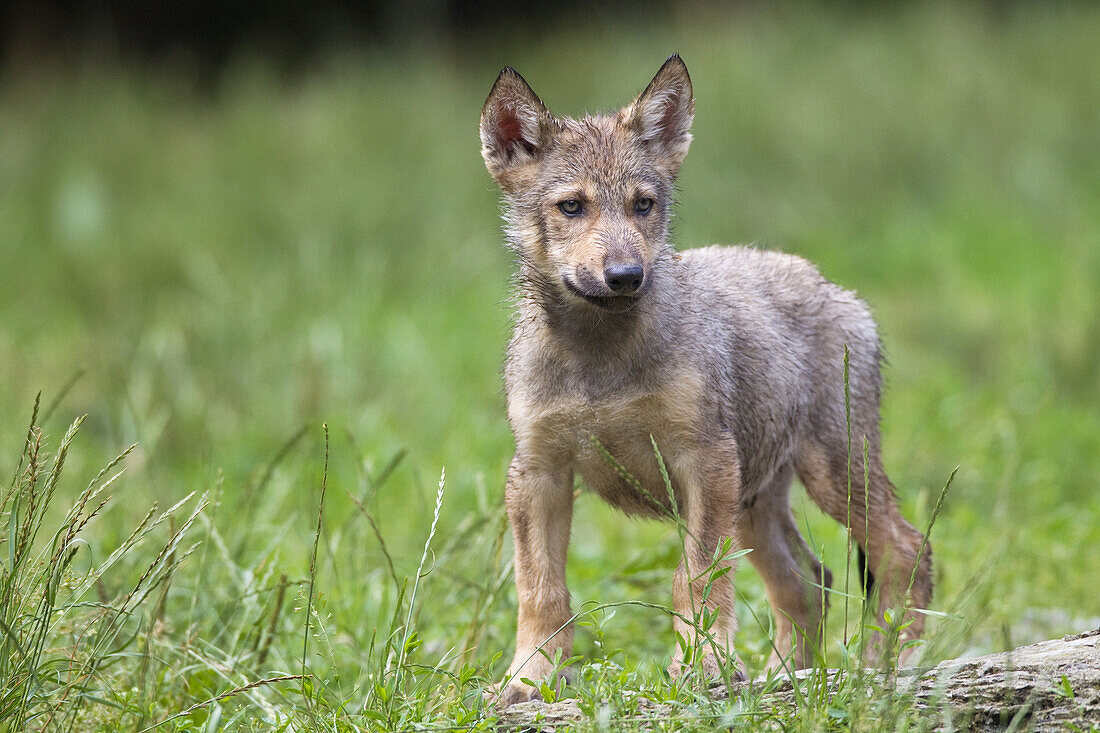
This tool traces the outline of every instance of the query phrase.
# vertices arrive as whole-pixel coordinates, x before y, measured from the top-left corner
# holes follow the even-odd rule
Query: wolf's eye
[[[570,199],[560,202],[558,205],[559,209],[567,216],[574,217],[580,214],[582,209],[581,201],[574,199]]]
[[[637,199],[634,205],[634,209],[636,213],[643,216],[649,213],[654,204],[653,199],[645,197]]]

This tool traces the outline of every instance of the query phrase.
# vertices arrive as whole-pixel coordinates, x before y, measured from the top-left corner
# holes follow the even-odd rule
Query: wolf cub
[[[539,696],[521,677],[537,680],[552,672],[555,652],[569,656],[573,638],[566,566],[576,474],[608,503],[628,513],[680,519],[686,527],[685,554],[673,576],[674,628],[711,676],[728,663],[740,674],[734,651],[734,592],[721,547],[744,548],[766,586],[777,630],[772,665],[810,666],[820,646],[830,575],[801,536],[789,506],[788,489],[796,474],[820,509],[852,529],[878,596],[878,610],[926,608],[932,592],[930,547],[901,515],[879,455],[880,348],[875,322],[857,295],[824,279],[812,264],[796,256],[742,247],[713,246],[676,253],[668,239],[675,180],[689,146],[695,103],[685,62],[673,55],[634,102],[614,113],[574,119],[552,115],[516,70],[503,69],[483,108],[479,131],[485,164],[503,192],[506,238],[518,261],[518,312],[504,370],[509,418],[516,444],[504,494],[515,544],[514,570],[519,606],[515,656],[497,701],[503,706]],[[903,640],[920,635],[924,618],[909,610]],[[844,350],[849,352],[850,423],[845,416]],[[683,644],[678,644],[669,671],[678,675],[685,666]],[[717,617],[704,633],[697,620]],[[668,491],[656,445],[672,486]]]

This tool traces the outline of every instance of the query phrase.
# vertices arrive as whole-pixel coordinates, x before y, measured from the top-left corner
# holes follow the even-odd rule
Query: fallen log
[[[761,679],[737,684],[732,694],[763,693],[754,705],[764,709],[793,709],[808,697],[808,685],[825,686],[827,696],[836,693],[842,686],[862,685],[870,695],[889,696],[895,701],[908,703],[914,713],[931,721],[934,727],[953,730],[989,731],[1009,729],[1039,731],[1100,730],[1100,629],[980,657],[944,661],[931,668],[905,668],[892,675],[876,672],[804,671],[772,683],[763,691]],[[524,730],[563,730],[574,726],[587,727],[602,723],[584,712],[576,699],[567,699],[553,703],[529,702],[512,706],[499,714],[497,728]],[[680,715],[687,719],[692,713],[674,709],[670,704],[638,698],[631,727],[645,729],[645,718],[667,721]],[[718,685],[708,691],[713,699],[730,699],[725,686]]]

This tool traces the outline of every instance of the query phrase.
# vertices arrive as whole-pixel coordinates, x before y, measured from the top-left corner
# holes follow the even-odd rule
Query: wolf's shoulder
[[[711,245],[682,251],[680,255],[687,269],[700,278],[748,284],[758,281],[760,285],[785,283],[801,285],[805,287],[815,287],[827,283],[815,265],[803,257],[780,251],[760,248],[752,245]]]

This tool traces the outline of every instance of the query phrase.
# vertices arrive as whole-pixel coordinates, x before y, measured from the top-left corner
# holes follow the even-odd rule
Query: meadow
[[[636,19],[460,43],[455,40],[328,52],[295,74],[281,74],[260,54],[241,53],[209,84],[172,59],[139,67],[93,52],[79,62],[13,60],[0,84],[0,730],[322,730],[465,729],[493,725],[481,692],[502,674],[512,649],[516,605],[501,493],[512,446],[498,371],[509,330],[511,259],[502,245],[497,194],[478,154],[477,115],[499,68],[513,64],[555,112],[574,115],[626,105],[673,50],[689,64],[697,100],[694,141],[682,172],[674,235],[678,247],[741,241],[800,254],[872,304],[889,354],[883,412],[884,455],[906,517],[924,528],[949,474],[959,467],[933,531],[936,589],[925,660],[988,652],[1097,627],[1096,558],[1100,542],[1100,264],[1100,7],[1057,3],[991,7],[942,5],[682,11],[659,24]],[[673,633],[667,607],[680,545],[676,527],[621,517],[579,487],[569,568],[575,610],[589,610],[578,630],[575,680],[562,690],[593,710],[593,727],[631,724],[630,688],[673,702],[686,716],[654,724],[672,729],[772,723],[785,729],[929,727],[935,723],[859,699],[776,713],[734,699],[712,703],[662,676]],[[754,672],[769,654],[767,606],[760,580],[745,562],[737,575],[740,654]],[[844,531],[797,493],[794,512],[823,559],[841,578],[847,555]],[[827,661],[840,666],[859,619],[858,600],[833,597]]]

